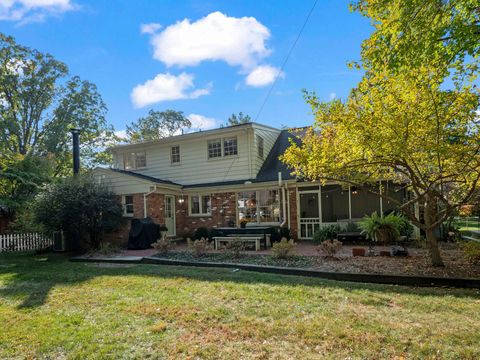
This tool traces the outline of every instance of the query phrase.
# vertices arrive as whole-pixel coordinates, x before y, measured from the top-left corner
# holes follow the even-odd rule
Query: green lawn
[[[48,256],[0,255],[0,358],[74,358],[79,359],[128,358],[283,359],[354,359],[413,358],[480,359],[480,292],[473,290],[431,289],[356,284],[297,277],[253,273],[228,269],[209,269],[143,265],[127,267],[96,267],[91,264],[69,262],[61,256]]]

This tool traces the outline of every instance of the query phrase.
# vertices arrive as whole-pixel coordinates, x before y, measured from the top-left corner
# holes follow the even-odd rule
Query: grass
[[[224,269],[209,269],[150,265],[110,266],[68,262],[63,256],[2,255],[0,261],[0,358],[61,358],[84,359],[130,358],[209,359],[310,359],[327,358],[376,359],[385,358],[480,359],[480,293],[476,290],[415,288],[393,286],[356,284],[290,276],[282,276]]]

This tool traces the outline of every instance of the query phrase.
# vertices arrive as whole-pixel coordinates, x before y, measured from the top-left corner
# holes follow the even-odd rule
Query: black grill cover
[[[158,224],[154,223],[152,219],[147,217],[142,219],[132,219],[128,242],[128,249],[136,250],[141,249],[146,249],[150,248],[152,243],[156,241],[160,238],[160,227]]]

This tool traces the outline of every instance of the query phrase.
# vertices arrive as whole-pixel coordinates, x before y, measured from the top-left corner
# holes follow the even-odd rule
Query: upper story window
[[[177,145],[171,147],[171,164],[179,164],[180,162],[180,149],[179,145]]]
[[[212,140],[208,141],[208,158],[215,158],[220,157],[222,156],[221,139],[214,139],[216,140]]]
[[[146,153],[144,152],[133,152],[129,153],[125,153],[124,156],[124,169],[128,170],[131,169],[136,169],[146,167]]]
[[[238,153],[238,149],[237,138],[235,137],[231,137],[233,138],[227,138],[223,140],[224,152],[224,156],[237,155]]]
[[[133,195],[124,195],[122,198],[123,211],[123,215],[126,216],[133,216],[134,211],[133,200]]]
[[[237,137],[229,137],[231,138],[216,139],[208,141],[208,157],[209,159],[235,155],[239,154],[238,153],[238,142]]]
[[[264,157],[264,140],[261,136],[257,135],[257,143],[258,155],[262,160]]]
[[[195,196],[190,196],[190,215],[211,215],[211,196],[209,195],[193,195]]]

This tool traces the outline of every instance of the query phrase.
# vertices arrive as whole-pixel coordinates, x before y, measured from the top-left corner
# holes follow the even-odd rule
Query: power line
[[[276,84],[285,67],[287,62],[303,32],[317,4],[318,0],[315,0],[312,7],[308,13],[306,18],[296,38],[288,52],[285,59],[282,64],[279,71],[275,77],[273,82],[263,102],[258,111],[254,121],[256,122],[258,119]]]

